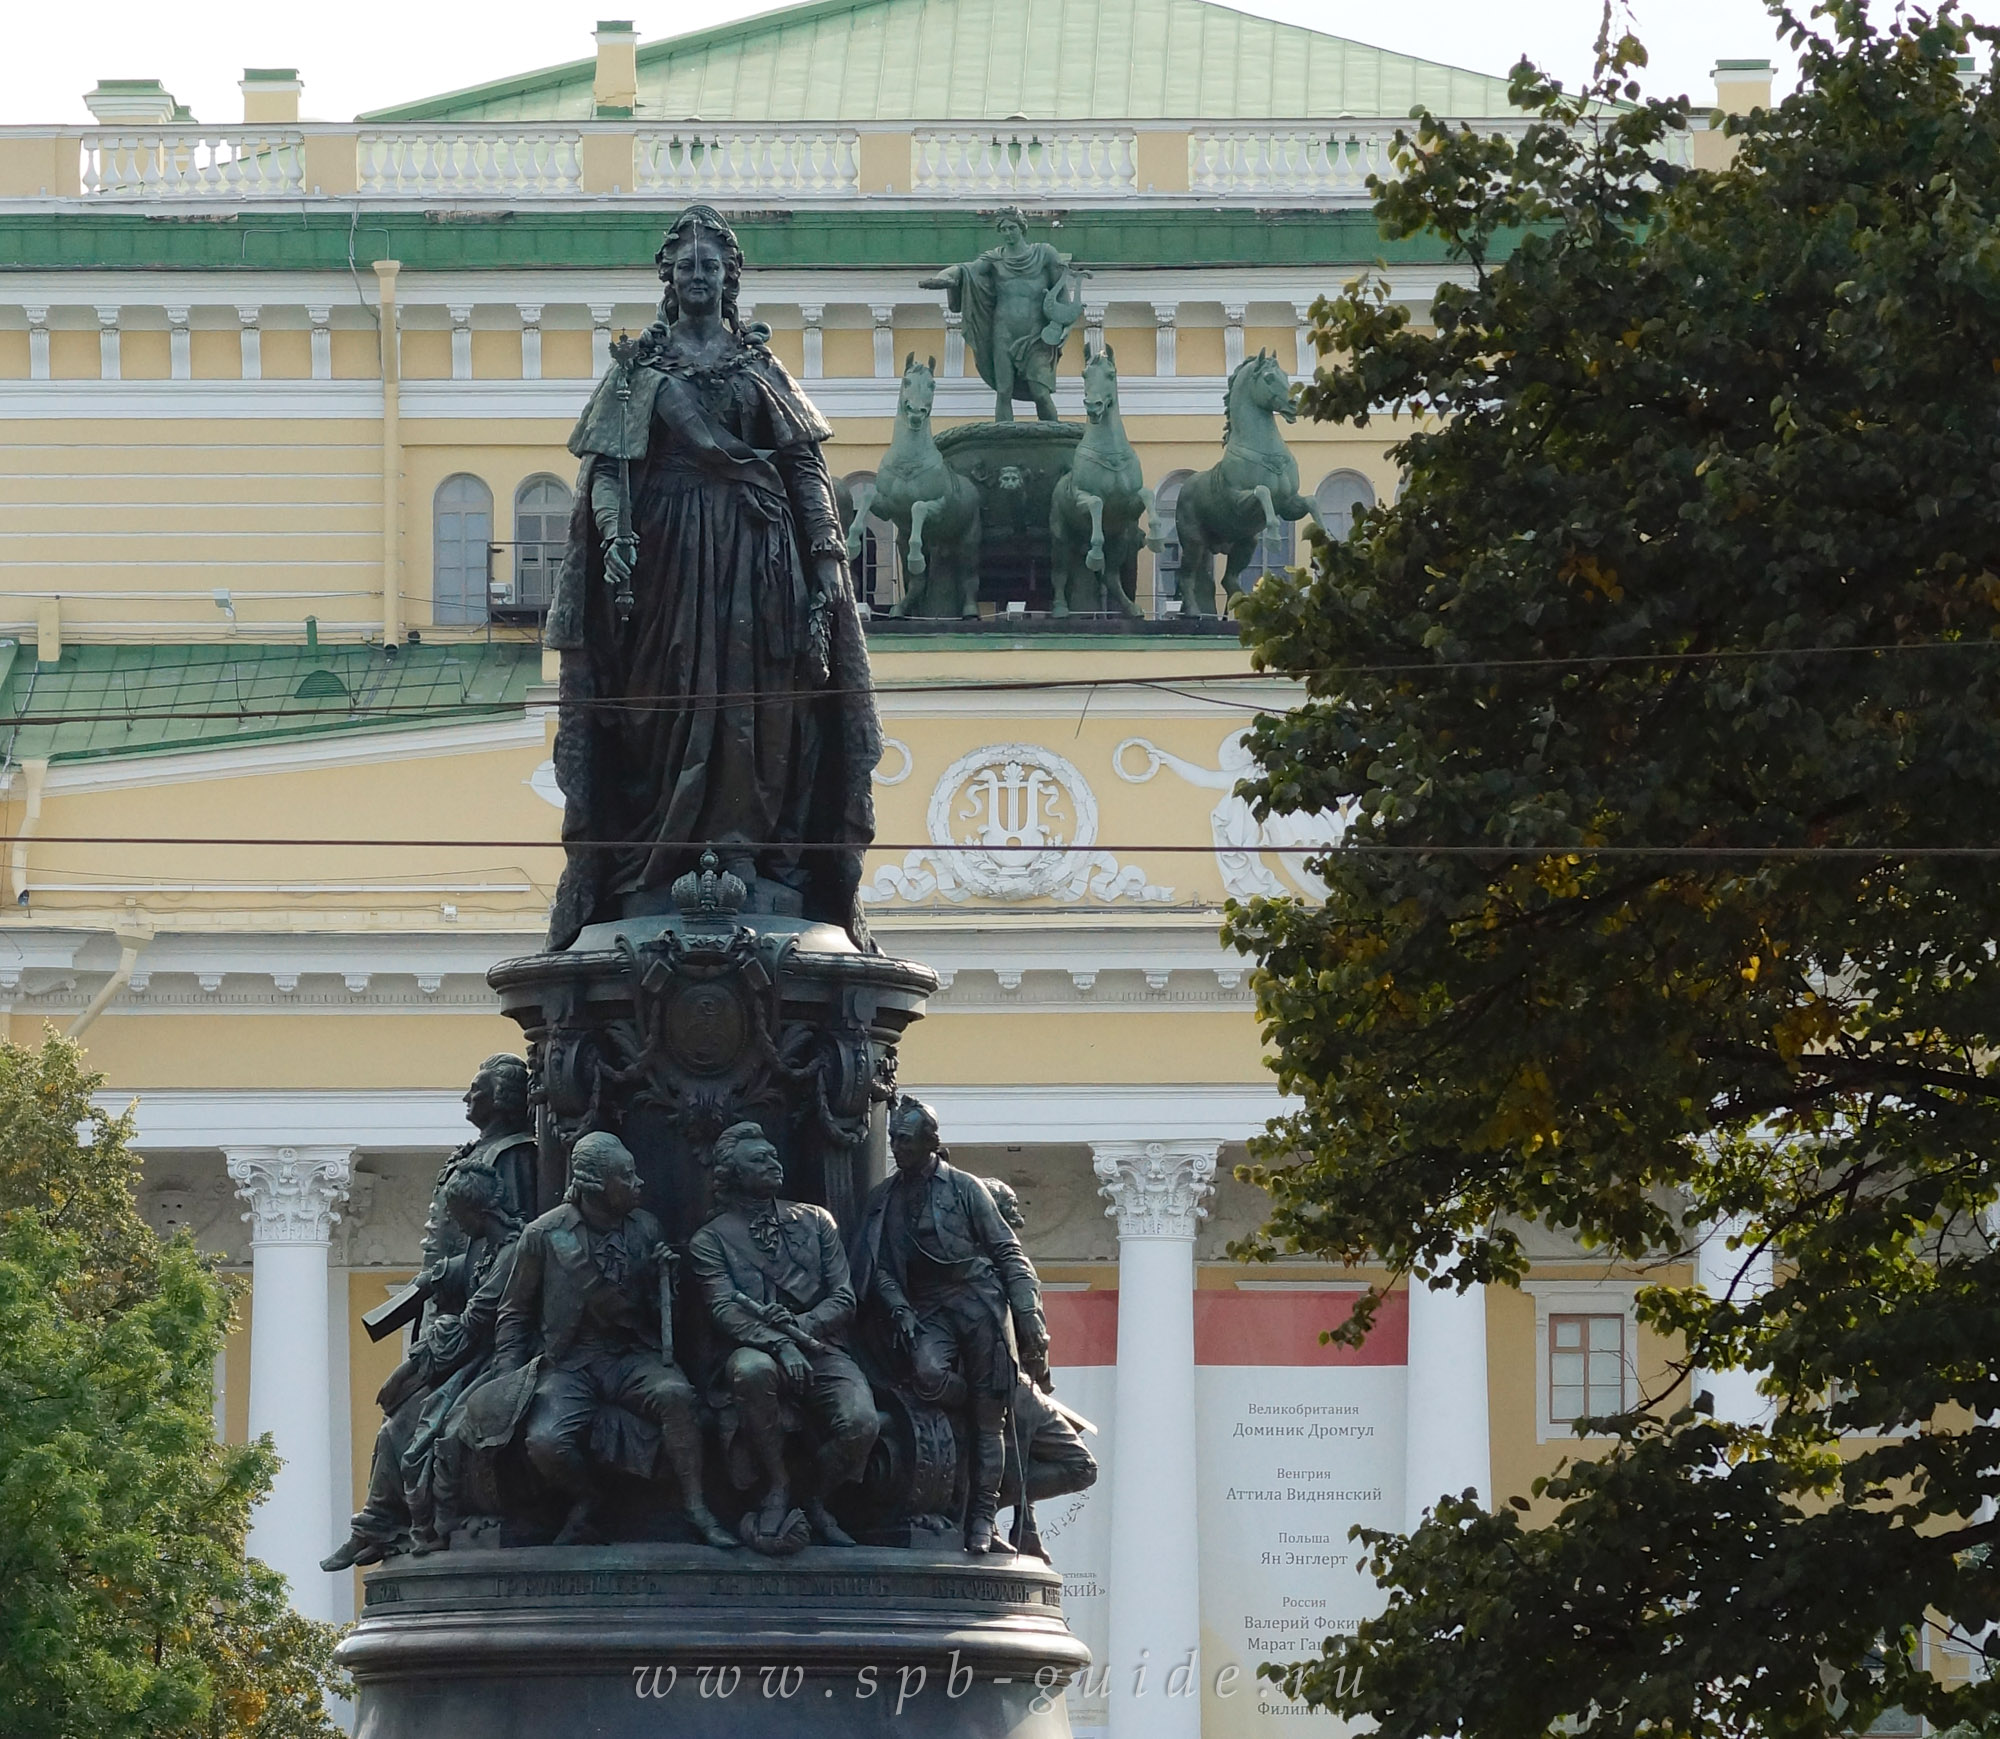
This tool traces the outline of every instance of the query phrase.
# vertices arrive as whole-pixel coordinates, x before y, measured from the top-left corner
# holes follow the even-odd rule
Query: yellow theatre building
[[[220,1376],[219,1432],[272,1435],[287,1464],[252,1540],[314,1615],[351,1618],[362,1580],[317,1569],[365,1487],[377,1387],[399,1354],[358,1322],[411,1276],[439,1162],[470,1135],[460,1099],[483,1057],[521,1046],[484,974],[540,946],[562,854],[551,748],[558,667],[538,628],[571,506],[570,431],[615,337],[654,318],[661,230],[691,200],[727,214],[747,254],[740,306],[833,425],[833,470],[865,486],[887,449],[905,357],[935,357],[940,429],[993,415],[957,317],[924,279],[991,246],[1005,206],[1089,273],[1055,397],[1064,420],[1081,419],[1080,340],[1110,345],[1162,546],[1137,558],[1134,619],[1051,615],[1046,562],[986,580],[975,621],[896,617],[905,581],[885,527],[868,526],[859,570],[886,739],[865,900],[882,946],[935,967],[942,986],[901,1049],[899,1080],[938,1108],[955,1163],[1015,1185],[1049,1301],[1059,1393],[1098,1424],[1099,1485],[1041,1520],[1096,1667],[1069,1694],[1076,1731],[1176,1739],[1300,1730],[1253,1671],[1372,1610],[1348,1527],[1400,1524],[1447,1488],[1513,1495],[1575,1448],[1567,1420],[1618,1410],[1662,1359],[1631,1313],[1639,1278],[1544,1237],[1524,1291],[1400,1298],[1359,1355],[1316,1338],[1366,1276],[1297,1263],[1234,1265],[1225,1247],[1260,1223],[1261,1197],[1230,1174],[1281,1101],[1263,1060],[1245,961],[1217,943],[1228,896],[1311,893],[1312,817],[1260,823],[1235,793],[1250,719],[1292,699],[1184,595],[1172,519],[1179,483],[1219,459],[1225,381],[1260,351],[1307,375],[1311,302],[1379,260],[1420,321],[1447,265],[1422,245],[1383,242],[1364,185],[1413,105],[1506,129],[1505,81],[1189,0],[818,0],[666,41],[601,23],[592,57],[339,123],[300,119],[311,69],[246,71],[241,122],[192,118],[157,81],[107,79],[86,97],[91,122],[0,127],[0,795],[6,811],[0,997],[16,1042],[77,1033],[117,1109],[134,1102],[150,1219],[191,1233],[252,1282]],[[1392,422],[1361,430],[1287,426],[1302,485],[1331,531],[1396,488]],[[1724,103],[1768,96],[1769,69],[1724,62]],[[1296,558],[1291,525],[1259,543],[1251,573]]]

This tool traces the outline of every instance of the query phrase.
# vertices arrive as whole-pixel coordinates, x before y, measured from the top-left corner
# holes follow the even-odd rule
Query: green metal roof
[[[471,643],[405,646],[392,661],[370,646],[89,645],[66,647],[58,663],[42,665],[10,644],[0,670],[0,758],[78,761],[153,753],[226,748],[341,732],[405,730],[515,710],[540,676],[540,649],[527,643]]]
[[[241,208],[209,221],[99,210],[0,212],[0,279],[6,272],[101,269],[346,272],[352,264],[365,272],[376,259],[398,259],[408,271],[555,269],[610,270],[647,262],[679,205],[636,205],[612,210],[540,210],[524,205],[492,213],[314,210],[279,213]],[[1443,262],[1446,249],[1432,234],[1387,241],[1372,210],[1276,211],[1229,209],[1068,211],[1059,234],[1062,248],[1092,266],[1157,266],[1161,261],[1324,268],[1329,292],[1356,267],[1380,259],[1392,263]],[[941,260],[966,259],[992,243],[991,222],[969,207],[944,210],[824,209],[739,214],[731,219],[753,269],[792,270],[845,267],[934,269]]]
[[[772,12],[639,47],[637,116],[643,120],[743,123],[987,121],[1242,120],[1405,117],[1415,105],[1463,117],[1507,114],[1507,81],[1258,17],[1206,0],[812,0]],[[371,113],[364,120],[573,121],[591,118],[594,61],[584,60]]]

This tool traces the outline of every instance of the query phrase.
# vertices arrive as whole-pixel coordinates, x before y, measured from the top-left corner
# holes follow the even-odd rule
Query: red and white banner
[[[1387,1297],[1366,1343],[1360,1349],[1321,1344],[1320,1334],[1347,1318],[1353,1293],[1302,1290],[1197,1290],[1195,1319],[1201,1621],[1202,1732],[1205,1739],[1263,1739],[1302,1731],[1335,1735],[1345,1726],[1328,1715],[1304,1711],[1255,1674],[1259,1664],[1317,1654],[1324,1636],[1347,1631],[1380,1608],[1380,1591],[1356,1568],[1360,1554],[1348,1535],[1354,1524],[1395,1528],[1401,1522],[1408,1320],[1404,1294]]]

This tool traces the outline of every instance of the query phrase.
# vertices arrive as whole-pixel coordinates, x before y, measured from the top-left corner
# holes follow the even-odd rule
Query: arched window
[[[1155,489],[1155,526],[1161,545],[1155,557],[1154,605],[1156,614],[1165,614],[1166,602],[1179,597],[1179,571],[1181,551],[1175,532],[1175,508],[1181,488],[1195,474],[1190,468],[1170,472]]]
[[[1373,507],[1376,501],[1374,489],[1365,477],[1353,470],[1338,470],[1328,475],[1317,487],[1314,498],[1330,538],[1338,541],[1347,538],[1357,510]]]
[[[460,473],[446,478],[439,486],[434,499],[433,622],[442,625],[480,624],[487,620],[488,555],[492,534],[493,497],[487,485],[476,476]]]
[[[894,528],[886,521],[872,514],[864,522],[861,551],[852,576],[857,598],[874,608],[887,609],[895,603],[897,594]],[[853,498],[866,486],[871,488],[876,479],[876,472],[863,470],[848,474],[840,480],[844,494],[841,504],[844,513],[850,510]]]
[[[572,491],[559,479],[545,474],[530,477],[515,491],[514,512],[513,595],[510,605],[515,612],[540,616],[549,609],[556,574],[564,554],[572,505]]]
[[[1247,592],[1265,573],[1286,570],[1295,562],[1296,523],[1281,520],[1275,529],[1268,529],[1260,534],[1250,560],[1239,580],[1240,586]]]

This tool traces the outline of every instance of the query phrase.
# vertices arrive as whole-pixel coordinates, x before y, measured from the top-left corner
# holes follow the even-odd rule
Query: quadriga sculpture
[[[1189,614],[1213,615],[1217,609],[1212,557],[1219,551],[1224,555],[1224,593],[1233,595],[1241,590],[1240,580],[1262,532],[1309,517],[1324,529],[1314,502],[1298,493],[1299,471],[1279,432],[1276,418],[1295,421],[1290,381],[1274,355],[1262,349],[1232,372],[1226,388],[1223,458],[1218,465],[1191,478],[1182,486],[1175,508],[1175,530],[1181,550],[1181,594]]]
[[[900,387],[894,433],[873,485],[856,489],[849,541],[849,561],[859,560],[864,523],[871,513],[893,525],[907,583],[906,594],[893,610],[895,616],[977,616],[980,500],[976,485],[950,468],[931,433],[931,413],[935,392],[935,357],[919,366],[912,351],[907,359]]]
[[[1114,610],[1136,617],[1139,606],[1124,590],[1122,572],[1143,543],[1158,547],[1140,523],[1154,518],[1154,492],[1144,487],[1140,462],[1125,433],[1120,412],[1115,356],[1109,345],[1086,353],[1082,372],[1086,426],[1069,470],[1057,481],[1050,505],[1053,615]]]

